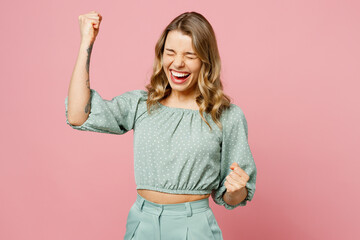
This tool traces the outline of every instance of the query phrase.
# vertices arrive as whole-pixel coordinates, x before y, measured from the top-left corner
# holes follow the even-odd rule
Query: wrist
[[[96,41],[89,39],[91,38],[82,38],[80,42],[80,45],[86,47],[88,47],[94,43]]]
[[[231,193],[226,191],[224,195],[223,194],[223,199],[227,204],[232,205],[236,205],[245,200],[248,194],[248,191],[246,187],[244,187],[239,190],[239,191]]]

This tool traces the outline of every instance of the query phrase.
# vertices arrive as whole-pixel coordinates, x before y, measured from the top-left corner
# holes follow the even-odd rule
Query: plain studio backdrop
[[[151,75],[155,44],[162,31],[171,20],[185,11],[197,11],[207,18],[215,30],[222,62],[222,79],[225,91],[244,112],[248,122],[249,143],[258,169],[257,186],[253,200],[246,206],[230,211],[209,201],[226,240],[249,239],[359,239],[359,202],[360,110],[359,106],[360,6],[358,1],[329,0],[317,1],[287,1],[283,0],[265,1],[164,1],[54,1],[46,0],[18,1],[0,2],[1,48],[1,84],[0,219],[0,240],[73,240],[122,239],[125,232],[126,217],[136,197],[133,163],[133,131],[120,136],[73,130],[66,122],[64,102],[80,45],[79,15],[95,10],[103,16],[99,34],[93,48],[90,67],[90,86],[99,92],[103,98],[110,99],[129,90],[144,89]]]

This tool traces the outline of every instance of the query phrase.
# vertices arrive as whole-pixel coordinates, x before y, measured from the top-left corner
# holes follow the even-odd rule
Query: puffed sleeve
[[[65,99],[66,122],[73,128],[78,130],[121,135],[133,129],[139,102],[147,97],[147,92],[144,90],[136,90],[128,91],[109,100],[103,99],[95,89],[90,89],[90,102],[91,106],[88,118],[83,124],[79,126],[71,125],[68,120],[68,95]]]
[[[248,142],[248,128],[246,119],[244,114],[240,107],[231,103],[231,107],[224,112],[221,117],[221,120],[223,128],[222,134],[221,153],[220,182],[219,188],[213,191],[211,195],[215,203],[219,205],[223,205],[226,209],[231,210],[239,206],[246,206],[247,201],[251,201],[254,195],[255,189],[257,170]],[[248,191],[248,195],[243,201],[236,205],[229,205],[223,200],[223,196],[226,191],[226,188],[224,184],[227,175],[232,171],[229,166],[234,162],[238,163],[240,167],[248,174],[249,178],[246,187]]]

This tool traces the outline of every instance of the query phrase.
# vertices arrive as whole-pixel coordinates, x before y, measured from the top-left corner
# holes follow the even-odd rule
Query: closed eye
[[[174,56],[174,54],[172,53],[167,53],[166,55],[170,56]],[[195,58],[193,57],[189,57],[187,56],[188,59],[196,59],[196,56]]]

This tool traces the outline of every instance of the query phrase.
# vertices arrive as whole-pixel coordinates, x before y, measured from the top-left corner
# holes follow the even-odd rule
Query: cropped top
[[[210,194],[216,204],[224,206],[227,210],[231,210],[239,206],[244,206],[254,197],[257,169],[248,142],[248,133],[247,122],[243,112],[240,107],[232,103],[230,107],[222,112],[220,119],[223,129],[219,128],[212,119],[210,114],[204,112],[204,116],[212,128],[212,132],[202,118],[198,110],[170,107],[157,102],[158,107],[152,109],[152,113],[148,114],[146,102],[147,98],[147,91],[139,89],[125,92],[109,100],[104,100],[95,89],[90,89],[91,110],[87,120],[80,126],[71,125],[68,120],[68,95],[65,100],[66,122],[73,128],[78,130],[121,135],[133,129],[134,159],[134,166],[136,189],[146,189],[175,194]],[[229,205],[222,198],[227,189],[224,184],[226,176],[231,172],[230,166],[234,161],[250,176],[246,186],[248,193],[247,197],[237,205]]]

